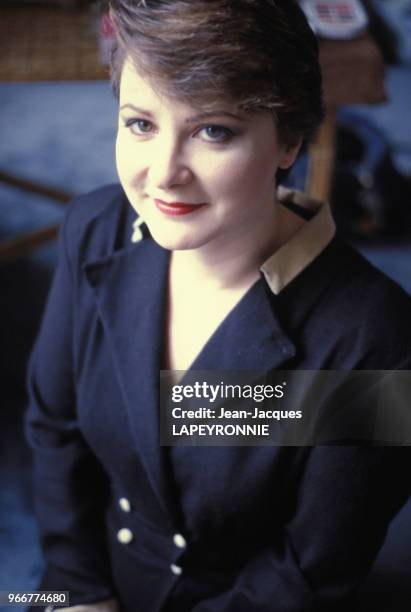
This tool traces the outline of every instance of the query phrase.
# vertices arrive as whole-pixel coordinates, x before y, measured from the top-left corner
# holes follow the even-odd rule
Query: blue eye
[[[206,134],[205,140],[209,142],[224,142],[233,136],[233,132],[229,129],[225,127],[217,125],[210,125],[201,129],[200,131]]]
[[[153,126],[151,122],[143,119],[131,119],[126,121],[125,126],[130,129],[130,131],[136,134],[146,134],[151,132]]]

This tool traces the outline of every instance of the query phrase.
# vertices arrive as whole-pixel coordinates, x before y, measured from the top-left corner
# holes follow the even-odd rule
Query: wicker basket
[[[65,12],[60,7],[42,6],[25,6],[13,8],[9,7],[0,9],[0,80],[17,82],[30,81],[79,80],[108,79],[108,66],[101,65],[99,56],[97,17],[88,8],[74,12]]]

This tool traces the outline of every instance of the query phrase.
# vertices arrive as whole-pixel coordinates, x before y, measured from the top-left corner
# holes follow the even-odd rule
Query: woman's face
[[[246,248],[267,231],[267,224],[274,223],[275,174],[278,167],[288,167],[294,160],[297,151],[280,146],[274,121],[268,114],[248,115],[238,111],[234,105],[224,104],[215,112],[200,115],[199,110],[155,90],[149,80],[138,73],[130,63],[125,63],[121,80],[119,124],[116,150],[118,175],[131,204],[146,223],[154,239],[165,248],[175,250],[220,248],[232,244]]]

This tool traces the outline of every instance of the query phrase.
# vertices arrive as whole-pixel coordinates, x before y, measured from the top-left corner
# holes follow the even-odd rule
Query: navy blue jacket
[[[30,404],[27,419],[28,436],[34,451],[36,506],[47,564],[42,589],[71,591],[71,605],[97,601],[116,595],[125,612],[251,612],[328,612],[353,610],[353,597],[383,542],[388,523],[410,494],[410,449],[353,447],[193,447],[167,448],[159,446],[158,384],[164,334],[164,302],[169,253],[148,238],[134,245],[130,241],[134,214],[120,187],[110,186],[78,199],[70,208],[60,233],[59,262],[29,370]],[[262,276],[219,327],[193,364],[193,369],[411,369],[411,299],[336,236],[326,249],[276,297],[270,292]],[[126,527],[134,539],[122,544],[116,534]],[[173,538],[177,532],[185,537],[187,548],[177,547]],[[119,506],[120,497],[130,500],[129,513]],[[181,576],[170,570],[172,563],[182,568]]]

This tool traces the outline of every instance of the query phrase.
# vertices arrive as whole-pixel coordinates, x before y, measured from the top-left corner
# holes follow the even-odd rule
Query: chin
[[[177,232],[173,232],[169,227],[168,229],[149,226],[150,233],[154,241],[158,243],[162,247],[168,250],[188,250],[196,248],[196,242],[192,236],[177,235]]]
[[[175,228],[170,228],[160,227],[156,224],[147,224],[151,235],[154,241],[158,243],[162,248],[169,250],[191,250],[199,248],[208,242],[207,238],[198,236],[197,237],[193,231],[189,232],[182,232]]]

